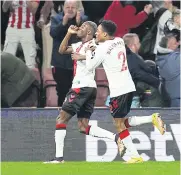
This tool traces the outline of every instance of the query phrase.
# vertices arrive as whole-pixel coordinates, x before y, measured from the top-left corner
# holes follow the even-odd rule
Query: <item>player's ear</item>
[[[91,30],[88,30],[87,34],[88,32],[88,35],[91,35]]]
[[[103,35],[104,35],[105,38],[107,35],[107,33],[105,31]]]

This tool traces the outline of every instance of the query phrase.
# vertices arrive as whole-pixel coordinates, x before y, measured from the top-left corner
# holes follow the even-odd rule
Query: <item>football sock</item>
[[[90,125],[92,126],[88,126],[88,128],[86,130],[86,134],[89,135],[90,135],[94,137],[105,138],[107,138],[111,140],[115,141],[115,136],[117,135],[111,132],[106,130],[94,125]]]
[[[134,144],[133,145],[132,139],[128,130],[128,129],[125,130],[119,133],[119,136],[122,141],[124,145],[127,149],[127,150],[131,152],[132,157],[140,157],[140,156]]]
[[[125,121],[125,126],[128,128],[132,126],[136,126],[148,123],[151,123],[152,121],[152,115],[148,116],[144,116],[140,117],[135,116],[127,118]]]
[[[55,156],[56,158],[60,158],[63,157],[64,141],[66,134],[66,124],[56,124],[55,137],[56,150],[56,154]]]

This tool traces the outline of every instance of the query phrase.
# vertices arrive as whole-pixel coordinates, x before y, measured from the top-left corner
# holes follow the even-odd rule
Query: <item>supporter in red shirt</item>
[[[134,4],[126,4],[124,7],[122,2],[115,0],[114,0],[108,9],[104,17],[105,20],[111,20],[117,24],[117,30],[115,36],[123,37],[126,33],[129,33],[130,29],[138,27],[141,24],[147,19],[149,14],[150,14],[152,9],[152,5],[150,4],[146,5],[144,8],[144,10],[137,14],[136,15],[136,10],[135,6],[132,5]]]

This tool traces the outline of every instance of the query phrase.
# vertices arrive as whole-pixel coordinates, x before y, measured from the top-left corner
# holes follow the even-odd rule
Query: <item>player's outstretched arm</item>
[[[59,53],[62,54],[70,54],[74,51],[73,50],[71,46],[68,46],[68,42],[70,39],[72,35],[73,34],[77,34],[78,27],[71,25],[69,28],[67,33],[60,45],[59,49]]]
[[[87,67],[88,71],[92,71],[96,69],[102,62],[103,64],[104,59],[103,52],[102,54],[102,49],[100,48],[95,49],[97,50],[92,51],[92,48],[91,48],[87,50],[86,53],[86,69]]]

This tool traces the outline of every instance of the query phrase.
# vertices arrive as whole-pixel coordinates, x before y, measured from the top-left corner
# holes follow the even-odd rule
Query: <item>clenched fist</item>
[[[78,28],[77,26],[71,25],[68,30],[68,33],[75,34],[77,34]]]

